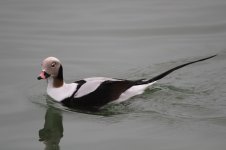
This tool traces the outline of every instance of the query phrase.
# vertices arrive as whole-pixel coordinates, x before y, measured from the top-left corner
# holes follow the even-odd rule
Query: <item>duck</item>
[[[71,108],[88,108],[92,107],[99,108],[111,103],[120,103],[125,101],[137,95],[143,94],[147,88],[166,76],[175,71],[186,66],[212,58],[218,55],[214,55],[207,57],[189,62],[183,64],[170,69],[150,79],[145,79],[131,80],[114,78],[102,77],[93,77],[87,78],[70,83],[66,83],[64,80],[63,71],[63,66],[61,62],[58,58],[54,57],[48,57],[42,61],[41,66],[42,69],[41,72],[37,78],[39,80],[47,80],[47,95],[55,101],[60,103],[65,106]]]

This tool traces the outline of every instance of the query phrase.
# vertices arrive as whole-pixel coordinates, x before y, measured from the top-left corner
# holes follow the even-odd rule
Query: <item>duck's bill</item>
[[[48,79],[46,78],[50,77],[50,75],[44,71],[43,70],[37,78],[39,80],[44,79]]]

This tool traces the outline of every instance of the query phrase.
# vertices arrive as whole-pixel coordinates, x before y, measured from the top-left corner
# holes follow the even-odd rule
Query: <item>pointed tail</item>
[[[186,66],[191,64],[206,60],[214,57],[218,55],[214,55],[206,58],[205,58],[190,62],[180,65],[171,69],[167,71],[162,73],[162,74],[156,76],[149,80],[145,81],[145,83],[143,81],[143,84],[149,83],[159,80],[166,76],[174,71]]]

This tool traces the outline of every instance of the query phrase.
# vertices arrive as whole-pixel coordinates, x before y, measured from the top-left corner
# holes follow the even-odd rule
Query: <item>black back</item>
[[[62,101],[63,104],[68,107],[100,107],[106,104],[119,98],[120,95],[135,84],[135,81],[124,80],[122,81],[105,81],[102,83],[100,85],[96,90],[88,94],[78,98],[74,98],[74,95],[76,92],[72,95],[73,96]],[[80,80],[82,81],[78,81],[82,84],[84,84],[84,80]],[[75,90],[78,91],[78,90],[79,89]],[[81,84],[80,87],[82,86]]]

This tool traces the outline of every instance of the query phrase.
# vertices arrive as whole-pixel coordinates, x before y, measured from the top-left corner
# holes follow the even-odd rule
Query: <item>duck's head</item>
[[[45,59],[44,59],[41,65],[42,66],[42,70],[40,74],[37,78],[39,80],[43,79],[47,79],[47,78],[51,77],[55,79],[58,79],[63,80],[63,70],[60,60],[54,57],[49,57]]]

